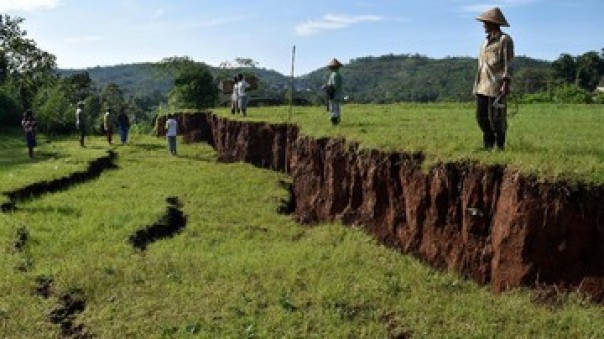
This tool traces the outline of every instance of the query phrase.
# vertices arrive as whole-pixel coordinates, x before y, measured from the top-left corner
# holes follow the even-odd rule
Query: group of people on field
[[[506,99],[510,92],[511,72],[511,64],[514,57],[514,46],[512,38],[508,34],[501,32],[501,27],[509,27],[509,24],[501,11],[497,6],[479,15],[476,19],[482,22],[486,37],[481,46],[478,61],[478,67],[472,93],[476,96],[476,121],[483,134],[483,148],[489,150],[497,148],[501,150],[505,148],[507,125],[507,110]],[[341,115],[341,109],[340,105],[343,99],[343,78],[339,71],[343,65],[335,58],[326,65],[330,72],[328,80],[322,87],[327,97],[327,109],[331,123],[335,125],[339,124]],[[231,101],[231,114],[240,113],[247,117],[248,98],[247,91],[250,87],[243,74],[239,74],[233,79],[234,83]],[[23,115],[22,126],[25,132],[30,158],[34,156],[33,150],[36,146],[36,129],[37,125],[32,111],[28,108]],[[178,123],[173,115],[169,115],[166,124],[168,148],[171,155],[176,155],[176,139]],[[76,126],[79,132],[81,146],[85,148],[86,125],[83,101],[77,104],[76,117]],[[126,144],[130,123],[123,109],[117,117],[117,123],[119,130],[121,143]],[[112,145],[112,137],[115,121],[111,109],[107,109],[103,119],[103,127],[108,143]]]
[[[113,116],[111,108],[108,108],[103,116],[102,130],[109,144],[113,145],[113,129],[117,125],[120,136],[120,141],[123,146],[127,143],[130,126],[130,120],[124,109],[121,110],[117,117]],[[34,116],[32,109],[27,109],[23,114],[21,124],[25,133],[29,157],[34,159],[34,149],[37,145],[36,135],[37,133],[37,122]],[[80,146],[85,147],[85,140],[88,133],[87,123],[87,119],[84,108],[84,102],[81,101],[76,104],[75,119],[75,126],[78,132]]]
[[[117,125],[120,137],[120,141],[123,146],[127,143],[130,126],[130,121],[125,109],[120,110],[120,112],[117,117],[115,117],[111,108],[107,108],[103,116],[103,120],[101,125],[101,129],[106,138],[109,145],[113,145],[113,135],[114,127]],[[84,109],[84,102],[78,102],[75,116],[76,118],[76,125],[79,135],[80,146],[85,148],[85,137],[87,133],[86,115]]]

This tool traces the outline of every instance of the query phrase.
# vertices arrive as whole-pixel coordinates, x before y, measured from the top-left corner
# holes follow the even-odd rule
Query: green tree
[[[575,58],[569,54],[562,54],[559,58],[552,63],[552,67],[554,72],[554,78],[562,83],[566,83],[570,84],[575,82],[576,76],[576,70],[577,68]]]
[[[600,58],[599,54],[594,51],[584,53],[584,54],[578,57],[576,62],[577,68],[576,82],[579,87],[591,92],[595,90],[599,83],[601,74],[604,74],[604,59]]]
[[[70,75],[62,79],[68,93],[66,94],[69,96],[69,100],[73,103],[84,100],[93,93],[93,82],[88,72],[83,72]]]
[[[548,85],[550,82],[552,76],[551,71],[547,69],[529,68],[524,68],[516,73],[513,80],[512,84],[514,92],[521,95],[524,94],[536,93],[537,92],[547,90]]]
[[[15,83],[20,92],[23,106],[29,107],[38,89],[53,81],[56,77],[53,71],[56,67],[56,56],[42,50],[37,47],[35,41],[26,37],[27,32],[22,30],[20,26],[24,20],[23,18],[9,16],[0,14],[0,78],[1,84],[5,84],[9,82]]]
[[[169,105],[175,108],[186,108],[201,109],[214,107],[217,102],[219,93],[212,76],[208,69],[204,64],[196,62],[187,57],[172,57],[163,60],[158,67],[173,74],[174,82],[174,87],[169,94]]]
[[[109,108],[115,111],[119,111],[121,108],[126,106],[126,103],[122,89],[116,84],[112,83],[107,84],[101,93],[102,107],[102,112]]]
[[[20,122],[21,117],[21,113],[23,109],[21,104],[22,102],[20,95],[19,90],[9,85],[0,86],[0,128],[6,126],[18,126]]]
[[[33,101],[33,107],[36,114],[40,131],[48,135],[59,134],[74,131],[75,125],[75,105],[70,100],[69,86],[63,82],[59,82],[52,86],[49,86],[38,91]]]

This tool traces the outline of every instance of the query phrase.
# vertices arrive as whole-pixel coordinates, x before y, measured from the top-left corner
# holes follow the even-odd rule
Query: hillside
[[[472,100],[471,91],[476,69],[477,59],[468,57],[452,57],[441,59],[434,59],[419,55],[386,55],[378,57],[366,57],[354,59],[341,70],[344,80],[344,90],[349,96],[351,101],[359,103],[427,102],[444,101],[467,101]],[[524,69],[547,70],[551,67],[549,62],[523,57],[517,57],[514,66],[516,74],[522,74]],[[327,70],[317,70],[299,79],[310,88],[318,88],[326,80]]]
[[[454,57],[435,59],[419,55],[391,55],[375,57],[363,57],[352,60],[341,69],[345,80],[344,89],[351,101],[359,103],[389,103],[405,101],[427,102],[442,101],[471,101],[471,89],[477,60],[469,57]],[[172,86],[170,77],[157,72],[150,63],[141,63],[83,69],[60,70],[58,74],[67,75],[87,71],[97,86],[101,88],[110,83],[118,84],[127,95],[144,97],[168,92]],[[273,70],[257,68],[253,70],[262,80],[261,88],[253,95],[264,97],[283,98],[290,81],[289,77]],[[329,72],[325,69],[318,69],[295,79],[295,88],[299,96],[316,103],[320,102],[322,94],[319,87],[326,81]],[[515,72],[521,76],[527,69],[547,71],[552,63],[525,57],[518,57],[515,62]],[[208,66],[213,76],[224,75],[225,69]]]

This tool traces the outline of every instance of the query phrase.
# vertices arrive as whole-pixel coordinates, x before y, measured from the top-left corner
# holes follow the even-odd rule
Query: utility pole
[[[294,83],[294,75],[295,55],[296,48],[295,44],[292,48],[291,70],[290,87],[289,108],[288,118],[288,122],[291,120],[293,107],[293,103]]]

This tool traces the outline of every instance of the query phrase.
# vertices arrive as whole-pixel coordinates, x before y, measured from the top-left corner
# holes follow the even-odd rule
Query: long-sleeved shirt
[[[339,70],[335,70],[330,73],[330,75],[327,84],[329,86],[333,86],[335,90],[334,93],[334,99],[338,100],[343,98],[342,97],[342,86],[343,80]]]
[[[478,68],[473,89],[473,93],[491,97],[497,97],[499,93],[504,80],[511,80],[511,63],[514,57],[514,46],[513,41],[509,35],[499,32],[487,36],[481,48],[478,63]]]

